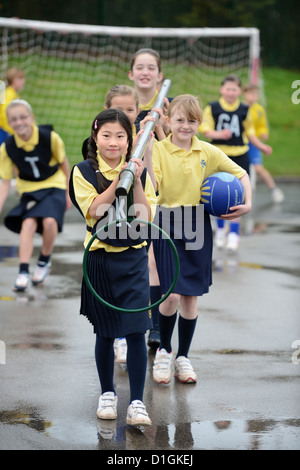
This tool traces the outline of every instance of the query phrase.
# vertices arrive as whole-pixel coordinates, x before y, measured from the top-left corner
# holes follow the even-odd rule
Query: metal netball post
[[[165,294],[156,302],[150,305],[143,306],[135,309],[128,309],[110,304],[97,293],[91,283],[88,275],[87,264],[87,259],[90,247],[96,238],[105,230],[110,226],[118,223],[127,222],[129,219],[119,219],[117,216],[117,219],[107,224],[98,230],[91,238],[85,249],[83,260],[83,273],[86,284],[90,291],[97,300],[107,307],[121,312],[134,313],[150,310],[164,301],[172,292],[178,279],[180,266],[178,254],[174,243],[168,234],[162,229],[151,222],[134,218],[135,223],[146,225],[153,227],[167,240],[173,254],[175,263],[175,272],[171,285]],[[136,171],[136,167],[134,162],[129,161],[128,166],[121,172],[119,182],[115,192],[116,198],[125,197],[129,197],[129,193],[133,185]],[[154,121],[150,121],[146,123],[144,130],[131,157],[132,158],[141,159],[144,153],[146,147],[149,141],[151,132],[154,128],[159,117],[159,113],[152,110],[150,115],[154,117]],[[164,103],[164,98],[167,96],[172,82],[168,79],[164,81],[153,108],[162,108]]]
[[[137,144],[131,157],[137,159],[141,159],[143,155],[150,138],[150,135],[154,128],[157,122],[159,117],[159,113],[153,110],[150,112],[150,116],[154,117],[154,121],[148,121],[145,126],[144,131],[139,139]],[[126,196],[129,192],[134,180],[136,170],[135,163],[129,161],[128,165],[126,169],[122,171],[118,185],[115,192],[116,197]],[[168,93],[170,89],[171,85],[171,81],[167,78],[163,83],[160,91],[153,107],[156,108],[163,108],[164,100]]]

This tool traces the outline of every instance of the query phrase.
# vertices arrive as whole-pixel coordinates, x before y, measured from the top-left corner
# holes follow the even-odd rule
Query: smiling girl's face
[[[137,55],[133,64],[132,69],[129,73],[129,78],[133,81],[136,88],[139,89],[156,89],[157,85],[162,77],[162,73],[160,72],[157,60],[152,54],[148,53],[142,53]]]
[[[24,104],[17,104],[19,105],[8,106],[7,111],[7,119],[9,124],[13,130],[19,137],[25,141],[29,140],[32,134],[33,130],[32,125],[34,121],[34,118],[32,114],[27,108]]]
[[[173,111],[168,119],[170,128],[172,133],[171,140],[173,144],[181,148],[189,149],[192,143],[192,139],[194,135],[196,135],[200,122],[187,116],[187,115],[182,107],[178,106]]]
[[[131,95],[118,95],[120,96],[115,96],[111,99],[111,103],[110,107],[113,108],[118,109],[124,112],[128,117],[132,125],[135,121],[138,114],[138,107],[135,98]]]
[[[97,134],[94,138],[101,157],[111,168],[116,168],[121,161],[122,155],[126,155],[128,144],[128,138],[127,133],[123,126],[117,121],[113,122],[108,122],[102,125]]]

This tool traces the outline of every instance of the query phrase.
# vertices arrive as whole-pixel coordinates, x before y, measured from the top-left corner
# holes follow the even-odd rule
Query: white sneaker
[[[237,251],[239,247],[239,244],[240,238],[238,234],[234,232],[230,232],[228,235],[227,240],[227,245],[226,247],[229,252],[233,253]]]
[[[226,238],[226,228],[217,228],[215,234],[215,243],[217,248],[222,248],[225,246]]]
[[[284,195],[283,191],[279,188],[275,187],[272,191],[272,199],[274,203],[281,203],[284,199]]]
[[[125,338],[120,338],[122,339],[116,339],[114,343],[115,360],[117,363],[126,364],[127,360],[127,343]]]
[[[44,281],[49,273],[51,266],[51,262],[47,262],[49,263],[45,263],[43,266],[37,265],[34,272],[32,279],[32,283],[35,285],[37,285],[43,282],[45,282]]]
[[[117,432],[117,420],[105,420],[99,419],[101,420],[97,420],[98,436],[100,437],[104,440],[113,440]]]
[[[153,380],[157,383],[162,383],[167,384],[170,382],[172,374],[171,367],[172,356],[172,352],[168,353],[165,349],[157,349],[153,369]]]
[[[128,408],[127,413],[126,423],[130,425],[139,426],[151,426],[152,422],[148,415],[146,408],[142,401],[138,400],[134,400],[130,405]]]
[[[16,291],[22,292],[23,291],[28,287],[30,281],[29,274],[30,273],[21,273],[23,272],[19,273],[16,279],[15,284],[13,290]]]
[[[105,419],[109,420],[116,419],[117,417],[117,404],[118,400],[116,395],[112,392],[106,392],[100,396],[99,401],[97,412],[97,417],[101,419]]]
[[[181,356],[176,359],[175,360],[175,377],[182,383],[196,383],[197,381],[197,376],[188,358],[184,357],[185,356]]]

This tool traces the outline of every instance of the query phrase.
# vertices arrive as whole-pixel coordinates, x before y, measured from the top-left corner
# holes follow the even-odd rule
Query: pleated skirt
[[[9,212],[5,218],[4,221],[5,226],[10,230],[16,233],[20,233],[23,221],[27,218],[36,218],[38,223],[37,229],[37,233],[42,234],[43,229],[42,222],[42,218],[51,217],[55,219],[58,225],[58,232],[61,232],[63,228],[63,221],[66,208],[66,191],[58,188],[50,188],[36,191],[29,193],[25,193],[21,196],[20,203]]]
[[[84,278],[82,281],[80,314],[86,316],[93,326],[97,335],[108,338],[116,338],[135,333],[143,333],[152,328],[152,322],[148,308],[150,299],[149,275],[148,266],[148,255],[145,247],[138,249],[130,248],[118,253],[114,252],[107,252],[103,249],[88,252],[86,268],[89,281],[98,295],[111,305],[126,309],[129,312],[122,312],[106,306],[91,292]],[[146,307],[142,312],[131,313],[131,309],[138,309]]]
[[[172,219],[169,226],[169,230],[165,230],[172,240],[176,248],[179,258],[179,276],[173,292],[183,295],[192,296],[200,296],[210,291],[209,288],[212,284],[212,259],[213,241],[211,224],[209,214],[204,211],[200,219],[202,227],[199,227],[199,221],[194,210],[192,214],[192,230],[195,234],[196,229],[198,234],[202,231],[201,239],[202,239],[201,247],[192,250],[192,240],[185,236],[186,231],[182,225],[182,237],[178,237],[178,228],[175,228]],[[166,293],[170,287],[174,279],[176,268],[175,257],[169,243],[166,239],[160,237],[152,240],[154,252],[162,293]],[[161,219],[157,224],[163,227]],[[199,239],[197,244],[193,246],[194,248],[199,245]],[[184,216],[181,223],[184,224]]]

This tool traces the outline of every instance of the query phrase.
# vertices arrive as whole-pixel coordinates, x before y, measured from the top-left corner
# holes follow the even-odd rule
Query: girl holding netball
[[[191,240],[185,238],[185,230],[175,222],[169,227],[170,235],[174,242],[178,252],[180,261],[180,271],[178,280],[172,293],[159,307],[160,346],[156,353],[153,370],[154,381],[158,383],[169,383],[172,375],[172,336],[177,317],[177,307],[180,303],[180,314],[178,323],[179,343],[175,363],[175,375],[181,383],[196,383],[197,376],[188,358],[189,351],[197,321],[197,297],[207,293],[212,282],[212,233],[209,214],[204,212],[204,217],[198,217],[201,185],[205,178],[215,172],[223,171],[231,173],[239,178],[245,189],[245,204],[231,208],[233,212],[222,217],[226,219],[236,218],[249,212],[251,208],[251,189],[249,177],[245,171],[226,156],[221,150],[210,144],[199,140],[196,134],[203,115],[197,98],[191,95],[179,95],[170,103],[167,117],[171,132],[165,140],[153,143],[153,169],[156,176],[158,192],[158,204],[164,207],[164,212],[158,211],[162,216],[174,211],[180,212],[180,220],[185,222],[187,210],[191,214],[193,233],[198,233],[203,230],[204,237],[203,246],[191,246]],[[166,292],[172,283],[174,259],[166,240],[158,239],[153,241],[153,246],[162,294]]]
[[[219,148],[223,151],[236,163],[250,173],[249,166],[249,151],[248,141],[252,143],[255,147],[269,156],[272,152],[272,148],[260,141],[256,135],[253,121],[249,112],[249,107],[245,104],[240,102],[240,96],[242,92],[242,88],[240,78],[235,75],[228,75],[222,81],[220,89],[220,100],[209,103],[204,109],[203,116],[203,121],[199,130],[211,143]],[[217,218],[217,228],[215,236],[216,246],[219,248],[223,248],[226,242],[226,248],[230,253],[234,253],[238,250],[240,241],[240,221],[238,218],[231,221],[228,236],[224,220]]]
[[[113,344],[115,338],[125,337],[128,345],[127,364],[130,386],[130,403],[127,414],[127,423],[133,425],[150,425],[151,421],[143,403],[143,395],[147,361],[147,354],[145,340],[145,331],[153,326],[147,310],[135,314],[129,310],[149,305],[149,279],[146,243],[141,240],[126,239],[119,240],[108,236],[101,240],[99,236],[90,247],[87,262],[87,271],[91,283],[100,296],[113,305],[127,309],[128,314],[107,307],[93,297],[84,279],[82,285],[80,313],[86,316],[93,325],[96,334],[95,357],[101,388],[97,416],[101,419],[117,419],[117,396],[113,381],[114,365],[114,355]],[[73,168],[70,181],[70,194],[75,205],[86,219],[87,229],[85,247],[97,229],[99,223],[106,223],[107,214],[115,219],[118,208],[115,192],[119,180],[120,172],[126,169],[132,148],[132,126],[126,114],[116,109],[110,109],[100,112],[93,121],[91,133],[89,138],[87,158]],[[134,207],[138,207],[140,213],[135,214],[145,220],[152,220],[155,212],[156,198],[152,182],[144,170],[142,160],[134,159],[136,166],[133,194]]]

